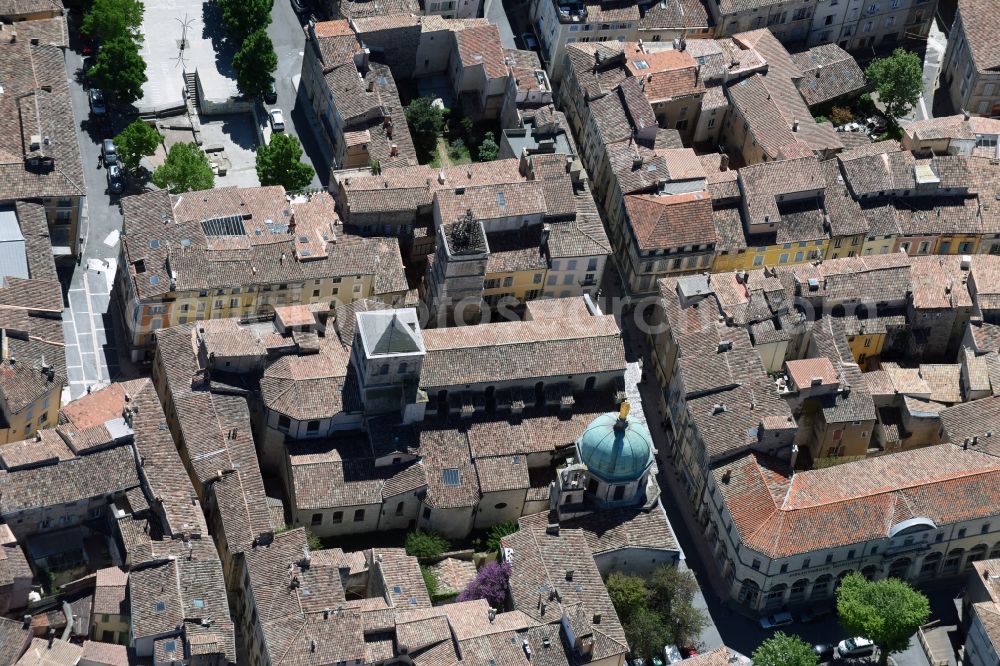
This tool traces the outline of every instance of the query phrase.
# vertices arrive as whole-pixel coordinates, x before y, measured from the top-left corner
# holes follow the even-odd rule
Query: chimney
[[[560,527],[558,523],[552,523],[547,526],[546,530],[546,534],[553,536],[559,536],[560,531]]]
[[[570,569],[567,569],[565,573],[565,579],[568,581],[572,581],[573,579],[574,574],[574,570]]]
[[[799,130],[799,121],[797,120],[793,120],[792,127],[792,131],[794,132],[798,132]]]
[[[444,184],[446,179],[444,170],[442,169],[441,169],[438,174],[438,175],[437,179],[439,184]]]
[[[602,614],[598,613],[594,613],[593,615],[592,622],[593,625],[597,625],[601,624],[602,618]]]
[[[50,627],[48,631],[48,648],[50,649],[52,648],[55,636],[55,629]]]
[[[25,614],[22,619],[22,628],[29,629],[31,625],[32,620],[32,616],[29,614]]]
[[[390,151],[390,156],[394,156],[392,157],[398,156],[398,148],[397,144],[393,143],[395,144],[391,144]]]
[[[729,158],[728,154],[723,153],[720,157],[720,163],[719,168],[720,172],[727,172],[729,169]]]
[[[493,623],[495,619],[496,615],[496,614],[495,610],[491,607],[488,611],[488,619],[490,623]]]

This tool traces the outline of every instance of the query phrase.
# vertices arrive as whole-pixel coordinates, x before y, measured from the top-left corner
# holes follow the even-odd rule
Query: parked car
[[[123,192],[125,187],[125,182],[124,173],[121,167],[117,164],[113,164],[108,167],[106,173],[109,193],[114,194],[119,194]]]
[[[281,132],[285,129],[283,114],[280,109],[275,108],[269,111],[269,121],[273,132]]]
[[[832,644],[816,644],[813,648],[815,654],[819,662],[826,662],[830,661],[834,658],[835,648]]]
[[[533,34],[529,33],[524,33],[520,36],[523,42],[526,49],[531,50],[537,50],[539,44]]]
[[[651,658],[651,666],[664,666],[664,662],[658,655],[653,655]]]
[[[766,617],[760,620],[760,626],[765,629],[769,629],[781,627],[791,624],[795,621],[790,613],[782,611]]]
[[[826,617],[832,614],[832,608],[825,606],[817,606],[806,609],[802,612],[798,620],[803,623],[810,623]]]
[[[663,650],[664,654],[664,658],[667,664],[676,664],[683,660],[681,653],[677,646],[673,645],[666,645]]]
[[[631,660],[631,666],[646,666],[646,662],[644,658],[640,657],[636,657]]]
[[[697,650],[694,646],[681,646],[680,649],[681,654],[685,659],[697,656],[699,654]]]
[[[875,653],[875,646],[873,642],[862,637],[854,637],[841,641],[837,646],[837,653],[842,658],[853,658],[869,656]]]
[[[307,9],[307,4],[306,0],[290,0],[293,10],[298,14],[304,13]]]
[[[263,97],[266,104],[275,104],[277,101],[277,94],[274,85],[273,80],[270,87]]]
[[[106,139],[102,141],[101,151],[101,155],[104,166],[108,166],[118,163],[117,149],[112,139]]]
[[[98,116],[104,115],[107,111],[105,99],[102,91],[97,88],[89,89],[88,98],[91,112]]]

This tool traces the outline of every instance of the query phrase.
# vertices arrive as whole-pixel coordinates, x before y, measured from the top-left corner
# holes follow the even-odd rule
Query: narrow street
[[[305,45],[305,34],[303,29],[306,19],[305,15],[296,15],[289,0],[275,0],[272,10],[272,22],[267,30],[278,57],[278,66],[274,76],[277,101],[276,105],[267,105],[268,108],[281,108],[285,118],[285,132],[299,138],[303,148],[302,161],[312,165],[316,172],[310,187],[321,188],[329,180],[330,159],[318,143],[318,122],[308,103],[303,89],[300,93],[301,71]]]
[[[123,121],[117,118],[100,121],[90,114],[86,88],[81,75],[83,60],[75,40],[71,37],[71,48],[65,51],[66,66],[87,188],[87,202],[80,228],[83,243],[80,262],[76,266],[67,265],[59,267],[67,305],[63,316],[70,398],[74,399],[83,395],[96,384],[117,379],[121,373],[115,338],[115,316],[110,290],[116,268],[122,219],[118,205],[118,197],[108,196],[105,170],[100,165],[100,142],[121,129]],[[76,33],[75,24],[79,14],[71,13],[69,17],[71,35]]]

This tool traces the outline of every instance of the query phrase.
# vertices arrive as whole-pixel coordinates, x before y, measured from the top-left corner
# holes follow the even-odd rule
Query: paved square
[[[217,10],[216,4],[197,0],[158,0],[152,3],[146,3],[142,27],[143,41],[141,55],[147,64],[147,82],[143,87],[143,98],[135,104],[141,113],[183,107],[184,71],[198,71],[204,97],[213,100],[225,100],[237,94],[235,75],[230,66],[232,53],[225,53],[218,57],[213,43],[222,44],[222,26],[218,18],[213,15]]]

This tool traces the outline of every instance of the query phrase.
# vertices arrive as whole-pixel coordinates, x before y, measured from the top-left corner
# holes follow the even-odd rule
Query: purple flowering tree
[[[507,585],[510,573],[510,566],[507,562],[502,564],[494,561],[487,564],[479,569],[475,578],[458,597],[456,601],[468,601],[480,599],[485,599],[493,607],[502,608],[506,599]]]

